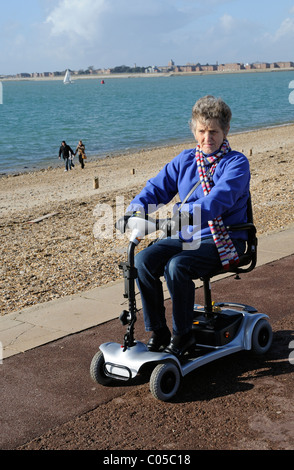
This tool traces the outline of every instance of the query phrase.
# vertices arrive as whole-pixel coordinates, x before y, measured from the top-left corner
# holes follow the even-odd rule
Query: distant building
[[[252,69],[265,69],[270,68],[270,64],[268,63],[256,62],[258,63],[253,63],[252,65]]]
[[[227,63],[225,64],[220,64],[217,66],[217,70],[220,71],[238,71],[244,69],[244,64],[238,63]]]
[[[31,74],[29,73],[20,73],[16,75],[18,79],[19,78],[31,78]]]
[[[160,73],[160,71],[158,67],[156,66],[151,66],[146,68],[145,69],[145,73]]]
[[[205,65],[201,65],[201,71],[208,71],[210,72],[215,71],[217,70],[217,66],[215,65],[211,65],[207,64]]]
[[[290,68],[294,67],[294,63],[290,61],[288,62],[275,62],[270,64],[270,68]]]
[[[194,65],[187,65],[183,66],[175,66],[174,69],[175,72],[195,72],[196,70],[196,66]]]

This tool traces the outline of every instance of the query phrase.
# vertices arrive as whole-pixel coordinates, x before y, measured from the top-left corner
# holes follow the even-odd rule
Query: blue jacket
[[[250,171],[248,159],[242,154],[236,151],[231,151],[222,158],[216,167],[213,177],[213,186],[208,196],[204,196],[201,183],[188,199],[182,210],[188,211],[192,215],[197,209],[201,209],[201,227],[189,227],[189,232],[194,240],[212,235],[207,222],[217,217],[222,216],[225,226],[247,222],[247,202],[249,195]],[[164,167],[156,176],[148,181],[145,187],[133,200],[127,209],[128,211],[143,210],[149,214],[150,205],[168,204],[178,192],[181,202],[199,179],[195,154],[195,148],[183,151],[168,163]],[[230,234],[231,238],[246,239],[246,232],[235,232]],[[182,238],[187,241],[187,233]]]

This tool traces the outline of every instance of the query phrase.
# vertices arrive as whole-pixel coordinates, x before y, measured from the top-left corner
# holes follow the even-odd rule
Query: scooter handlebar
[[[135,230],[135,229],[142,233],[143,236],[147,234],[151,233],[157,230],[157,225],[156,220],[148,216],[146,216],[142,217],[141,215],[137,215],[135,214],[129,218],[127,224],[127,228],[131,230]]]
[[[132,240],[137,239],[142,239],[147,235],[152,233],[158,230],[163,230],[165,225],[166,225],[167,219],[155,219],[147,215],[142,214],[141,212],[130,217],[127,222],[127,228],[131,230],[132,232],[130,239]]]

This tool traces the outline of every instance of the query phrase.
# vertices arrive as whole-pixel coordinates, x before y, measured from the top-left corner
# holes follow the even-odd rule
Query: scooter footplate
[[[143,365],[154,362],[157,363],[162,361],[171,355],[166,353],[150,352],[145,344],[139,341],[137,341],[135,345],[125,349],[121,344],[115,343],[104,343],[99,347],[103,354],[105,363],[105,374],[108,376],[113,378],[127,381],[135,377],[138,373]],[[172,357],[175,362],[178,362],[176,358]]]

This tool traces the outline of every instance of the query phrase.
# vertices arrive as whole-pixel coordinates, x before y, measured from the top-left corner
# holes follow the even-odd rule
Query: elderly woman
[[[147,331],[153,332],[147,344],[149,351],[166,351],[181,357],[193,344],[192,326],[195,288],[193,280],[219,269],[229,267],[230,263],[238,263],[238,258],[245,250],[246,232],[227,233],[225,226],[247,222],[246,212],[249,193],[250,170],[247,158],[239,152],[231,150],[227,137],[230,128],[231,110],[225,102],[212,96],[205,96],[197,101],[192,110],[191,128],[197,143],[196,148],[183,151],[166,165],[157,176],[149,180],[143,190],[133,200],[127,210],[126,216],[117,223],[122,232],[129,217],[134,211],[143,211],[149,213],[148,208],[169,203],[178,192],[182,202],[194,187],[183,207],[177,207],[179,215],[185,215],[177,234],[160,240],[138,253],[134,259],[138,272],[137,284],[141,295],[145,327]],[[166,324],[162,284],[160,277],[164,275],[173,303],[173,336]]]

